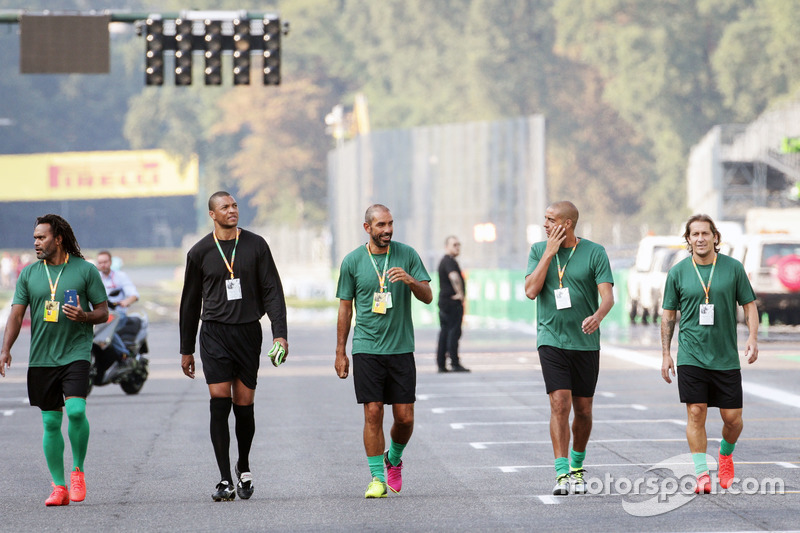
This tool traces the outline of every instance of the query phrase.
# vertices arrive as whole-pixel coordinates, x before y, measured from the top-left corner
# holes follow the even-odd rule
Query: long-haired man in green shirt
[[[730,487],[734,476],[732,453],[743,427],[742,412],[742,384],[737,341],[737,306],[742,304],[749,333],[744,354],[750,364],[757,360],[758,313],[755,301],[756,297],[742,264],[734,259],[719,253],[720,233],[709,215],[698,214],[691,217],[686,223],[684,237],[691,255],[670,269],[665,285],[661,328],[662,348],[662,377],[669,384],[676,373],[675,363],[669,351],[679,311],[680,315],[677,362],[680,400],[686,405],[688,422],[686,433],[697,476],[696,493],[711,493],[711,482],[706,459],[707,437],[705,426],[708,407],[718,407],[723,423],[718,472],[720,485],[726,489]]]
[[[26,309],[30,307],[31,325],[31,341],[27,380],[29,403],[42,411],[44,455],[52,478],[53,492],[45,502],[46,506],[60,506],[84,500],[86,493],[84,466],[89,437],[89,424],[86,413],[93,330],[93,325],[105,322],[108,316],[107,295],[97,268],[84,259],[72,229],[66,220],[53,213],[37,218],[33,235],[37,261],[23,269],[17,283],[0,353],[0,375],[5,376],[5,368],[12,365],[11,349],[20,332]],[[64,461],[65,442],[62,433],[62,421],[65,410],[68,418],[68,433],[73,459],[69,490],[66,484]]]

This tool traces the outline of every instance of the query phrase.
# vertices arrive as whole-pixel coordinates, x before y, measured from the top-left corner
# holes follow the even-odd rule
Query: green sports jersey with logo
[[[705,303],[705,293],[697,273],[698,271],[707,287],[713,265],[698,265],[696,273],[690,256],[670,269],[665,286],[663,308],[680,312],[677,365],[690,365],[712,370],[733,370],[741,368],[737,344],[737,306],[754,301],[756,297],[742,264],[729,256],[718,254],[709,292],[709,303],[714,305],[714,325],[700,325],[700,305]]]
[[[557,255],[564,272],[562,283],[569,291],[571,307],[564,309],[557,309],[554,291],[559,288],[558,268],[555,256],[550,262],[542,289],[536,299],[538,323],[537,330],[537,348],[544,345],[570,350],[594,351],[600,349],[600,329],[588,335],[582,332],[582,322],[597,311],[599,304],[598,284],[603,283],[614,283],[609,261],[604,247],[586,239],[581,239],[570,259],[573,248],[560,248]],[[543,241],[532,245],[529,256],[526,277],[535,270],[545,251],[547,242]]]
[[[347,255],[342,262],[336,295],[339,299],[354,302],[356,318],[352,344],[352,353],[387,354],[398,354],[414,352],[415,346],[411,307],[413,295],[409,287],[403,282],[392,283],[386,280],[386,289],[391,293],[392,305],[384,315],[372,312],[373,294],[381,290],[376,266],[382,273],[386,254],[373,255],[374,264],[364,244]],[[387,268],[400,267],[418,281],[430,281],[430,277],[419,256],[413,248],[398,242],[392,242],[390,246]]]
[[[29,361],[29,367],[56,367],[82,360],[90,361],[93,336],[93,324],[71,321],[63,312],[64,290],[73,289],[77,291],[81,308],[88,312],[91,308],[89,303],[96,305],[108,300],[98,269],[90,263],[76,256],[70,256],[67,263],[60,265],[46,265],[41,260],[26,267],[22,271],[18,280],[12,304],[28,305],[30,309],[31,325],[31,343]],[[55,295],[55,301],[59,302],[58,322],[48,322],[44,321],[45,303],[51,299],[50,287],[46,268],[50,271],[50,278],[54,283],[60,274]]]

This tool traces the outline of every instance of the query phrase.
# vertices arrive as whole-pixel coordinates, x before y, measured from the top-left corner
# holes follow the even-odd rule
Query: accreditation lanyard
[[[385,292],[385,286],[386,274],[388,265],[388,261],[390,253],[390,246],[387,248],[387,252],[385,256],[384,261],[383,269],[382,273],[379,271],[377,263],[371,252],[369,248],[369,244],[368,243],[365,245],[373,266],[378,277],[380,285],[380,291],[381,293]]]
[[[64,271],[69,259],[69,254],[67,254],[65,262],[54,283],[53,283],[47,264],[46,260],[44,260],[44,264],[47,276],[50,289],[51,297],[51,301],[55,301],[55,297],[59,280]]]
[[[579,241],[577,241],[574,247],[573,247],[563,268],[561,267],[559,258],[557,252],[556,254],[557,268],[558,272],[559,284],[559,289],[563,288],[562,280],[568,263],[572,257],[577,247]]]
[[[220,245],[217,237],[215,232],[216,231],[212,232],[214,239],[216,245],[230,274],[230,278],[234,280],[234,274],[233,267],[235,259],[236,249],[238,245],[239,235],[240,231],[237,227],[237,232],[234,246],[230,263],[228,261]]]
[[[692,261],[693,265],[705,294],[705,304],[709,304],[709,296],[710,288],[714,272],[717,259],[716,254],[713,261],[712,267],[709,278],[708,285],[706,285],[703,281],[694,258],[692,256]]]

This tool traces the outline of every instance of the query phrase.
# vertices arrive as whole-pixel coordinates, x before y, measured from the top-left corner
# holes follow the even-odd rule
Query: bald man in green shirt
[[[592,426],[592,406],[599,370],[600,324],[614,304],[612,273],[605,248],[575,234],[579,214],[575,205],[567,200],[551,204],[546,210],[544,226],[548,240],[532,244],[525,281],[526,296],[537,301],[537,344],[542,371],[551,408],[550,429],[555,459],[556,483],[553,495],[582,494],[586,492],[583,463]],[[574,413],[571,450],[569,417],[571,409]]]

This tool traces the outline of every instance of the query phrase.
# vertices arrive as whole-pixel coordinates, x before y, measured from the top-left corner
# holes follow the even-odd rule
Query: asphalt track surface
[[[364,500],[363,493],[370,479],[361,438],[364,417],[354,398],[352,380],[339,380],[333,372],[334,324],[290,324],[290,355],[286,364],[276,370],[263,358],[256,401],[257,430],[251,457],[256,490],[251,500],[213,503],[210,496],[218,477],[208,434],[208,393],[201,374],[193,382],[180,373],[176,324],[164,322],[151,325],[151,377],[138,396],[126,396],[117,385],[95,388],[88,401],[91,436],[86,464],[87,499],[66,507],[46,508],[43,503],[52,488],[41,448],[42,427],[39,410],[27,405],[25,379],[29,331],[24,329],[13,351],[15,361],[0,386],[0,531],[396,531],[786,531],[800,528],[800,397],[796,383],[800,370],[800,334],[774,330],[760,344],[762,355],[755,365],[745,367],[745,428],[734,454],[741,482],[732,490],[702,496],[684,495],[676,485],[686,470],[685,409],[678,401],[677,386],[664,383],[657,368],[660,356],[657,327],[641,327],[605,335],[592,434],[585,465],[593,494],[551,497],[554,473],[548,427],[549,411],[530,328],[467,327],[462,341],[463,363],[474,371],[469,374],[436,374],[433,353],[437,331],[429,327],[417,330],[418,395],[415,433],[404,455],[404,488],[382,500]],[[709,409],[709,452],[715,459],[721,425],[717,410]]]

